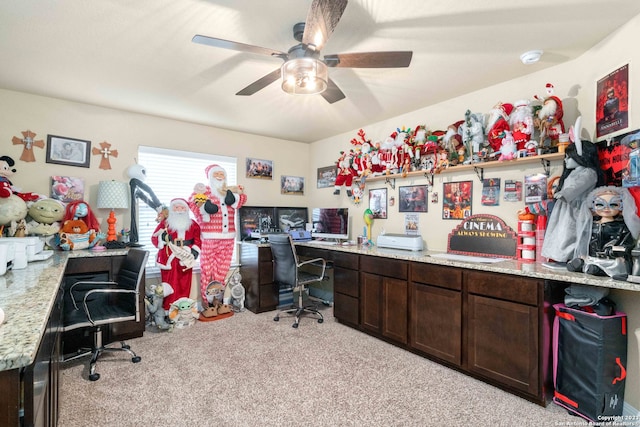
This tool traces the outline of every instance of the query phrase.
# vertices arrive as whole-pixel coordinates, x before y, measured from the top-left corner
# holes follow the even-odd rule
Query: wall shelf
[[[408,172],[404,178],[401,174],[380,175],[372,177],[367,177],[366,182],[383,180],[395,188],[395,179],[406,179],[414,177],[427,177],[433,186],[433,175],[440,175],[472,170],[476,172],[481,181],[484,177],[484,169],[503,167],[517,167],[527,164],[541,163],[545,174],[549,175],[550,169],[550,161],[560,160],[564,160],[564,153],[552,153],[548,154],[521,158],[505,161],[497,161],[483,162],[465,165],[458,165],[447,168],[437,174],[432,174],[424,170]]]

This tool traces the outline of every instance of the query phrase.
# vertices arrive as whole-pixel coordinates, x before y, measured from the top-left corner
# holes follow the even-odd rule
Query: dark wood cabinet
[[[240,263],[241,261],[240,273],[242,277],[242,283],[245,288],[245,307],[255,313],[259,313],[267,311],[275,310],[278,305],[279,299],[278,287],[273,282],[273,266],[270,246],[243,242],[240,246]]]
[[[342,322],[355,326],[360,326],[360,317],[359,298],[360,294],[359,277],[359,256],[355,254],[348,254],[333,252],[330,255],[333,263],[334,271],[334,281],[333,285],[334,293],[334,316]]]
[[[409,342],[412,348],[457,366],[461,365],[462,357],[462,270],[455,268],[445,267],[427,264],[411,263],[410,299],[410,319]]]
[[[508,388],[544,400],[541,386],[544,381],[542,364],[543,358],[540,346],[540,338],[542,330],[542,311],[544,303],[544,284],[542,280],[524,278],[483,272],[469,271],[464,274],[467,291],[467,369],[471,372],[495,381]]]
[[[361,322],[362,328],[375,334],[379,334],[401,344],[406,344],[408,340],[408,262],[368,256],[360,256],[360,300]]]

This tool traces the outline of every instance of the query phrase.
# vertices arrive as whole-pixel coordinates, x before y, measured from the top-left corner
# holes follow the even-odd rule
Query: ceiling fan
[[[412,51],[361,52],[326,55],[320,60],[320,53],[342,16],[347,4],[347,0],[313,0],[307,16],[306,22],[295,24],[293,28],[294,37],[299,43],[285,52],[202,35],[194,35],[192,42],[221,48],[281,58],[285,62],[281,67],[264,76],[235,94],[242,96],[250,96],[282,77],[282,88],[285,92],[293,94],[320,94],[330,104],[345,98],[345,94],[328,75],[328,67],[359,68],[390,68],[409,67],[412,57]]]

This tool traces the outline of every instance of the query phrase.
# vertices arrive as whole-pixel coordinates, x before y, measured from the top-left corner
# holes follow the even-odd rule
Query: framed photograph
[[[273,161],[269,160],[256,159],[252,158],[246,158],[246,177],[249,178],[267,179],[272,180],[273,178]]]
[[[46,162],[48,163],[90,168],[90,152],[91,142],[89,141],[53,135],[48,135],[47,139]]]
[[[323,188],[334,187],[335,185],[337,174],[337,166],[328,166],[326,167],[322,167],[317,169],[317,188]]]
[[[369,190],[369,207],[373,213],[373,217],[381,219],[387,219],[387,188],[381,188],[379,189],[373,189]]]
[[[414,185],[412,186],[403,186],[399,187],[399,212],[428,212],[428,207],[427,205],[428,185]]]
[[[473,181],[461,181],[459,182],[443,183],[443,196],[442,219],[464,219],[470,217],[472,214],[472,189]]]
[[[51,176],[51,185],[50,198],[66,203],[76,201],[84,200],[84,181],[82,178],[66,176]]]
[[[290,195],[304,195],[304,177],[288,176],[283,175],[281,178],[281,194]]]

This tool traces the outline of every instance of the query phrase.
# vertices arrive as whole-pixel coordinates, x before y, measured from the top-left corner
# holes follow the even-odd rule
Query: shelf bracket
[[[475,166],[474,165],[474,170],[476,173],[480,181],[482,182],[484,178],[484,168],[479,167]]]
[[[432,169],[430,172],[425,171],[424,173],[424,177],[427,178],[428,181],[430,186],[433,187],[434,183],[434,173]]]
[[[395,190],[396,183],[396,179],[395,178],[391,178],[387,177],[385,179],[385,183],[389,185],[391,188]]]
[[[541,159],[542,166],[544,170],[544,173],[548,176],[550,176],[550,161],[547,159]]]

